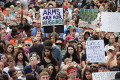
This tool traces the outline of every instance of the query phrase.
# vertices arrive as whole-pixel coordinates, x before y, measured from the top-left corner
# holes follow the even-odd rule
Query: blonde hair
[[[67,61],[73,61],[69,58],[67,58],[64,60],[64,64],[66,64]]]

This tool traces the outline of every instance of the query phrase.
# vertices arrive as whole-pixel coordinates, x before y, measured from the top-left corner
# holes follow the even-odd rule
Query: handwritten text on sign
[[[95,40],[91,41],[87,41],[86,44],[86,50],[87,58],[91,63],[98,62],[105,62],[105,58],[104,45],[104,41],[102,40]]]
[[[63,8],[54,8],[52,9],[40,9],[41,21],[41,25],[44,26],[48,26],[59,25],[63,25],[64,24],[63,13]]]
[[[100,72],[92,73],[92,79],[95,80],[111,80],[115,79],[115,74],[119,71],[113,71],[111,72]]]

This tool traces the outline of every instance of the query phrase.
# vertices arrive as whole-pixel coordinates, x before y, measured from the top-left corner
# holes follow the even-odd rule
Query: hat
[[[16,22],[14,22],[10,24],[12,25],[10,26],[16,26],[17,25]]]
[[[18,4],[20,4],[20,1],[15,2]]]
[[[81,5],[79,4],[76,6],[81,7]]]
[[[10,27],[14,26],[18,27],[17,26],[16,22],[14,22],[10,24]]]
[[[29,32],[33,30],[31,30],[31,25],[27,23],[28,24],[25,24],[23,28],[24,28],[25,32]]]
[[[57,40],[56,43],[62,43],[62,41],[61,40]]]
[[[14,8],[14,5],[11,5],[10,8]]]
[[[34,4],[33,2],[30,2],[29,5]]]
[[[62,7],[65,9],[67,9],[67,6],[65,5]]]
[[[68,39],[73,39],[73,37],[71,36],[66,36],[65,41],[70,40]]]
[[[77,43],[78,42],[74,39],[71,39],[67,42],[73,42]]]
[[[37,20],[33,20],[32,22],[37,22]]]
[[[19,32],[17,32],[17,30],[15,28],[13,29],[12,30],[11,36],[13,37],[15,35],[19,34]]]
[[[43,0],[38,0],[38,2],[41,2]]]
[[[114,46],[108,46],[108,50],[115,50]]]
[[[69,28],[73,28],[73,26],[72,25],[68,25],[67,28],[68,29]]]
[[[76,7],[74,11],[78,11],[77,10],[79,11],[78,7],[77,9]]]

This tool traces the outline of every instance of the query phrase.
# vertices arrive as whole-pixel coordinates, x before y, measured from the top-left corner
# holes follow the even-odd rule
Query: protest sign
[[[92,73],[92,79],[95,80],[111,80],[115,79],[115,74],[119,71],[112,71],[110,72],[98,72]]]
[[[52,8],[50,9],[40,9],[41,23],[42,26],[49,26],[60,25],[64,25],[63,11],[63,8]]]
[[[86,41],[86,51],[87,59],[91,62],[89,63],[100,62],[105,62],[105,56],[104,45],[104,41],[102,40],[95,40],[91,41]]]
[[[120,32],[120,26],[119,28],[120,24],[120,13],[114,12],[102,12],[101,15],[101,20],[102,26],[100,27],[100,31],[113,32]]]

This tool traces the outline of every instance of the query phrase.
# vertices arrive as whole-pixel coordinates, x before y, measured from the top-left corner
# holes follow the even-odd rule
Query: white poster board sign
[[[101,15],[101,20],[102,26],[100,27],[100,31],[113,32],[120,32],[120,13],[116,12],[102,12]]]
[[[42,26],[47,26],[60,25],[64,25],[63,11],[63,8],[52,8],[50,9],[40,9],[41,23]]]
[[[89,63],[100,62],[105,62],[105,56],[104,45],[104,41],[102,40],[95,40],[91,41],[86,41],[86,51],[87,59],[91,62]]]
[[[115,74],[119,71],[113,71],[109,72],[98,72],[92,73],[92,80],[114,80],[115,78]]]

